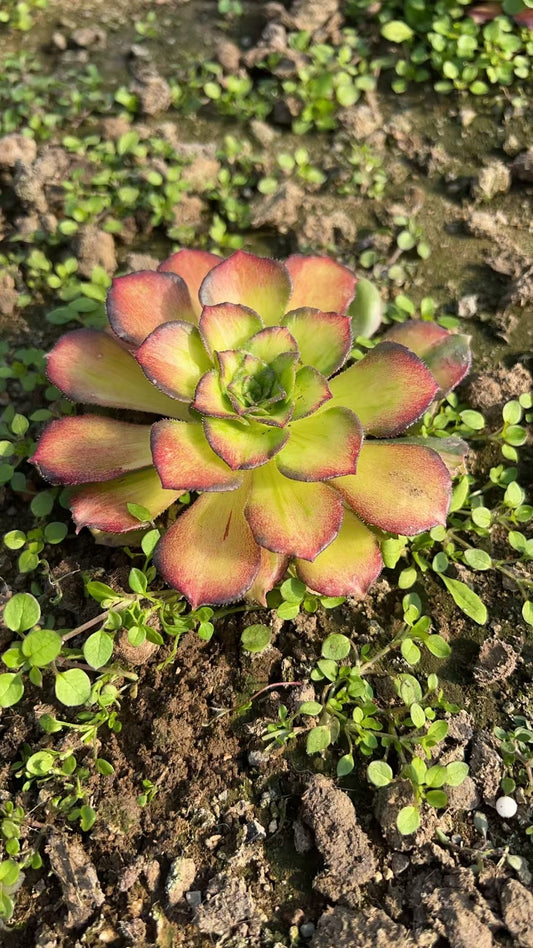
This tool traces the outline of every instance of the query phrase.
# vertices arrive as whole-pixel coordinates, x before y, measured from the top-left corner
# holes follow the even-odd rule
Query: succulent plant
[[[225,260],[204,251],[180,250],[155,270],[134,273],[114,279],[107,301],[109,330],[80,329],[63,335],[48,357],[48,378],[69,398],[80,403],[151,414],[148,422],[90,413],[51,421],[44,430],[32,461],[52,484],[72,485],[71,508],[76,527],[126,535],[140,526],[129,505],[141,505],[153,520],[170,507],[169,524],[155,551],[155,563],[165,580],[193,604],[220,604],[247,596],[259,602],[290,567],[309,588],[325,596],[364,595],[381,570],[380,531],[413,535],[445,522],[450,498],[451,476],[439,453],[416,438],[398,439],[427,409],[436,396],[452,388],[469,369],[468,340],[430,323],[411,323],[395,328],[359,361],[349,363],[352,346],[351,311],[358,281],[350,270],[326,257],[291,256],[285,263],[239,251]],[[199,495],[176,516],[178,498],[187,491]]]

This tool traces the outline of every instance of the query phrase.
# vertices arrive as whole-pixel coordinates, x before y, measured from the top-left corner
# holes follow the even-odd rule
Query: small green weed
[[[393,90],[398,93],[404,93],[411,83],[423,83],[433,78],[435,92],[449,93],[455,90],[467,90],[474,95],[484,95],[500,86],[509,86],[514,83],[527,81],[531,74],[531,57],[533,46],[530,29],[511,20],[509,16],[517,12],[515,4],[509,3],[503,7],[509,15],[496,16],[488,22],[478,22],[468,14],[469,0],[439,0],[435,3],[424,0],[387,0],[380,8],[378,15],[382,38],[400,47],[400,54],[385,58],[383,64],[384,70],[394,69]],[[365,14],[367,5],[361,0],[349,0],[348,14],[356,24],[364,28],[370,25]]]
[[[520,786],[529,797],[533,792],[533,729],[528,719],[520,715],[515,715],[511,718],[514,728],[507,730],[498,726],[494,729],[494,733],[500,744],[500,750],[507,773],[501,782],[502,791],[506,794],[511,794]]]
[[[386,539],[382,548],[385,564],[389,568],[395,568],[401,557],[408,557],[408,565],[404,566],[398,576],[398,586],[402,589],[410,589],[420,576],[431,572],[439,578],[461,610],[478,624],[486,624],[488,611],[478,595],[463,581],[448,575],[449,567],[460,563],[476,573],[493,569],[514,583],[522,598],[522,618],[528,624],[533,624],[533,609],[531,599],[533,583],[525,568],[533,556],[532,542],[522,531],[533,518],[533,507],[526,502],[525,491],[517,481],[518,467],[499,464],[490,468],[488,480],[480,485],[472,475],[462,475],[454,488],[447,527],[438,527],[411,540],[403,537]],[[503,406],[502,426],[490,434],[481,433],[485,427],[485,420],[480,413],[460,404],[456,393],[450,393],[436,413],[428,413],[423,420],[422,435],[431,439],[454,435],[465,437],[470,441],[495,442],[506,460],[517,461],[519,447],[526,443],[527,431],[520,421],[531,422],[531,396],[528,392]],[[498,534],[503,528],[506,547],[497,555],[490,548],[502,544]]]
[[[0,12],[0,26],[5,25],[20,32],[28,32],[33,26],[35,22],[33,14],[40,10],[44,10],[48,8],[48,0],[6,0],[3,4],[3,8]]]
[[[392,705],[382,700],[372,687],[371,680],[384,658],[397,651],[408,664],[417,664],[424,649],[440,659],[450,656],[450,646],[439,634],[432,632],[430,618],[421,614],[421,602],[417,594],[407,594],[403,599],[404,620],[399,630],[385,647],[375,650],[368,644],[357,650],[346,635],[334,633],[324,640],[320,658],[311,673],[311,679],[322,687],[320,700],[304,702],[293,716],[289,716],[285,706],[280,707],[278,720],[268,725],[263,739],[270,750],[283,746],[301,736],[306,737],[306,750],[309,755],[325,752],[330,747],[345,746],[345,752],[337,761],[337,776],[343,777],[351,773],[356,765],[356,754],[373,758],[367,769],[368,781],[375,786],[385,786],[395,779],[408,779],[413,786],[413,804],[401,811],[398,818],[398,829],[405,834],[415,832],[420,822],[420,806],[425,802],[436,808],[446,807],[448,801],[443,786],[458,786],[468,774],[468,766],[460,760],[444,766],[433,764],[428,768],[423,758],[433,759],[435,747],[445,740],[449,727],[442,714],[455,714],[459,708],[445,700],[436,675],[431,673],[423,683],[411,673],[389,673],[397,699]]]

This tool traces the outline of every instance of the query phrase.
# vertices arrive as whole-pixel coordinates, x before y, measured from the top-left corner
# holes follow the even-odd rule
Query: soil
[[[491,571],[467,576],[490,610],[488,627],[481,630],[456,609],[437,580],[429,575],[423,591],[437,630],[453,647],[452,658],[423,669],[437,672],[448,697],[465,709],[452,719],[444,753],[469,762],[470,776],[443,812],[425,808],[420,831],[403,838],[394,825],[399,808],[412,802],[409,783],[370,791],[361,760],[349,778],[335,782],[335,755],[308,758],[300,748],[266,756],[261,736],[282,703],[292,710],[315,695],[308,677],[326,634],[340,630],[362,645],[400,621],[402,594],[387,571],[366,600],[288,622],[253,614],[245,622],[272,622],[272,646],[262,654],[246,655],[239,647],[242,617],[221,620],[210,643],[191,633],[181,638],[176,658],[166,665],[169,645],[142,653],[125,644],[121,656],[139,677],[121,701],[121,733],[101,732],[99,752],[115,770],[95,781],[90,802],[99,816],[90,834],[54,817],[32,789],[23,793],[10,768],[26,743],[36,750],[50,743],[35,721],[54,701],[46,680],[37,707],[35,693],[0,714],[0,799],[19,799],[35,821],[25,832],[42,833],[44,870],[29,870],[17,895],[13,927],[0,929],[0,943],[11,948],[73,948],[103,945],[169,948],[296,948],[489,948],[533,945],[532,840],[523,831],[533,820],[531,799],[522,794],[517,818],[505,824],[494,811],[504,767],[491,729],[510,713],[532,714],[531,633],[522,621],[516,590]],[[526,359],[531,346],[533,235],[526,213],[532,192],[528,161],[515,159],[527,146],[527,117],[508,104],[492,108],[476,101],[468,123],[460,99],[439,100],[424,93],[399,99],[384,88],[345,114],[338,132],[305,137],[305,147],[335,180],[335,152],[356,136],[376,146],[394,183],[393,201],[378,202],[361,195],[341,197],[329,184],[317,192],[303,182],[288,181],[274,196],[253,195],[247,248],[284,256],[290,252],[330,253],[352,266],[362,246],[391,246],[384,232],[395,214],[413,211],[435,251],[423,265],[410,271],[408,291],[416,301],[429,294],[461,316],[473,338],[474,368],[458,394],[496,427],[504,403],[532,386]],[[88,51],[116,87],[134,82],[143,104],[138,133],[160,122],[195,159],[188,171],[192,191],[219,170],[214,147],[229,131],[257,143],[271,155],[302,143],[279,121],[287,102],[265,120],[238,126],[209,113],[183,119],[169,108],[169,60],[186,34],[189,54],[209,56],[237,69],[253,72],[256,47],[282,42],[286,28],[310,29],[320,40],[335,32],[342,18],[337,0],[247,5],[242,24],[224,21],[208,1],[84,3],[82,11],[55,0],[28,36],[7,35],[6,49],[26,44],[56,68]],[[71,174],[77,159],[56,145],[38,145],[18,136],[0,143],[0,172],[7,197],[3,205],[8,238],[46,226],[48,215],[61,214],[60,182]],[[83,572],[120,587],[130,565],[122,550],[98,546],[84,535],[66,540],[52,565],[52,578],[63,587],[57,626],[73,627],[97,612],[83,596]],[[170,240],[157,232],[148,241],[134,220],[128,237],[115,241],[92,227],[82,231],[72,248],[87,276],[96,262],[111,273],[117,266],[150,267],[171,251]],[[8,273],[0,302],[0,322],[12,345],[49,345],[59,332],[42,320],[43,309],[18,310],[13,280]],[[127,55],[136,39],[131,24],[154,9],[166,27],[149,44],[149,71],[130,76]],[[184,211],[198,231],[206,232],[210,207],[195,194]],[[0,553],[0,567],[11,592],[28,588],[6,551]],[[25,512],[5,493],[5,532]],[[482,811],[490,828],[491,852],[475,824],[475,811]],[[470,461],[478,475],[498,460],[489,452]],[[279,685],[245,710],[233,711],[271,682]],[[105,118],[108,137],[123,134],[120,117]],[[138,804],[144,780],[157,790],[147,805]],[[280,686],[285,681],[305,681],[301,689]],[[25,395],[20,411],[38,407]],[[504,147],[512,139],[518,143],[512,156]],[[407,670],[401,659],[394,659],[394,670]],[[2,648],[12,635],[0,632]]]

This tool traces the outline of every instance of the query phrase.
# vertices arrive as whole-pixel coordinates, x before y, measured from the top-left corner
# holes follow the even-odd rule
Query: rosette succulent
[[[51,421],[42,434],[33,461],[50,483],[72,485],[71,508],[76,527],[121,534],[140,527],[129,505],[142,505],[154,519],[170,507],[169,524],[155,550],[155,562],[164,579],[194,605],[224,603],[246,596],[264,604],[266,594],[290,567],[311,590],[327,596],[363,595],[381,571],[380,531],[412,535],[445,522],[450,496],[450,473],[435,447],[416,438],[399,438],[425,411],[438,394],[451,389],[469,369],[468,340],[431,323],[413,322],[396,328],[361,360],[349,363],[353,343],[350,306],[356,292],[356,277],[347,268],[326,257],[290,256],[284,263],[239,251],[226,259],[202,251],[180,250],[154,271],[137,272],[114,279],[107,299],[109,330],[78,329],[63,336],[48,357],[48,377],[68,398],[81,403],[150,414],[148,421],[90,413]],[[179,512],[175,503],[184,492],[192,492],[194,501]],[[454,448],[437,442],[441,454]]]

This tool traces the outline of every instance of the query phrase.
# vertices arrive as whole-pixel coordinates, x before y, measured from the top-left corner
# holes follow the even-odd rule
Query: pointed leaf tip
[[[358,598],[363,598],[369,587],[378,578],[383,565],[378,542],[373,533],[349,510],[345,510],[342,524],[336,538],[311,563],[299,558],[295,562],[298,576],[309,588],[322,595],[335,597],[352,595]]]
[[[342,502],[340,496],[322,483],[307,483],[286,478],[277,468],[275,461],[254,470],[249,500],[244,511],[258,544],[274,552],[300,557],[311,560],[332,541],[338,532],[342,517]]]
[[[150,426],[133,424],[95,415],[67,417],[51,421],[44,430],[31,460],[38,468],[43,476],[52,483],[72,485],[82,483],[106,481],[130,471],[150,466],[152,462],[150,447]]]

